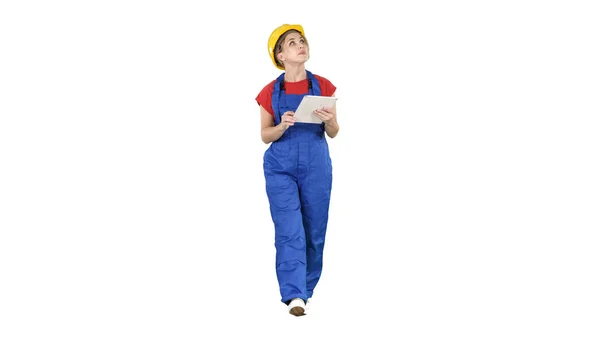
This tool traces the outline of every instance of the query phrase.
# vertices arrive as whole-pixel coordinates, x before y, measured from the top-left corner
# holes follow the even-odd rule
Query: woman
[[[313,112],[322,120],[321,124],[295,122],[294,112],[305,95],[333,96],[337,87],[324,77],[313,74],[305,69],[305,63],[309,58],[309,48],[302,26],[284,24],[273,31],[268,42],[269,54],[274,65],[285,72],[263,88],[256,99],[260,106],[261,120],[261,137],[264,143],[271,144],[264,154],[264,171],[271,216],[275,226],[276,270],[282,302],[286,304],[290,313],[296,316],[304,315],[306,302],[312,297],[314,289],[321,275],[324,243],[327,224],[332,181],[332,166],[325,134],[333,139],[339,131],[335,106],[331,109],[318,109]]]

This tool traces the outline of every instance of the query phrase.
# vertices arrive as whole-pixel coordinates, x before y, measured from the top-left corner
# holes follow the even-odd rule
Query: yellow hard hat
[[[271,34],[268,41],[268,50],[272,61],[277,68],[281,70],[286,70],[277,64],[275,57],[274,49],[279,37],[285,33],[290,30],[296,30],[300,32],[304,37],[304,31],[302,25],[293,24],[291,25],[287,24],[283,24],[275,29]]]

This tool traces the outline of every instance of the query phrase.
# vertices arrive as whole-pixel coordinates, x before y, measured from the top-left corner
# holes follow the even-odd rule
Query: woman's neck
[[[303,64],[295,66],[293,65],[286,65],[284,80],[286,82],[298,82],[306,79],[307,78],[306,71],[304,65],[305,64]]]

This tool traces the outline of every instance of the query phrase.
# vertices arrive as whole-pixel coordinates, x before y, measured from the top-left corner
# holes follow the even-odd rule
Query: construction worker
[[[323,122],[319,124],[295,122],[294,112],[305,95],[334,96],[336,88],[327,78],[313,74],[305,69],[305,63],[309,58],[310,49],[302,26],[284,24],[273,31],[268,40],[268,49],[271,60],[276,67],[284,72],[261,90],[256,99],[260,107],[261,119],[261,137],[264,143],[270,144],[264,155],[264,173],[271,216],[275,227],[276,271],[282,302],[286,304],[290,313],[296,316],[305,315],[306,305],[321,277],[324,245],[327,225],[332,184],[332,166],[326,135],[333,139],[339,131],[335,107],[318,109],[313,112]]]

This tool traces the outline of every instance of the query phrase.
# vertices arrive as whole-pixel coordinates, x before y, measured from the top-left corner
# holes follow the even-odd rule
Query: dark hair
[[[275,45],[274,50],[274,57],[275,61],[279,66],[284,67],[284,66],[281,61],[277,58],[277,54],[283,51],[283,43],[285,39],[289,34],[294,32],[300,34],[300,35],[304,40],[307,47],[308,47],[308,42],[306,38],[300,31],[293,29],[287,31],[279,37]]]

